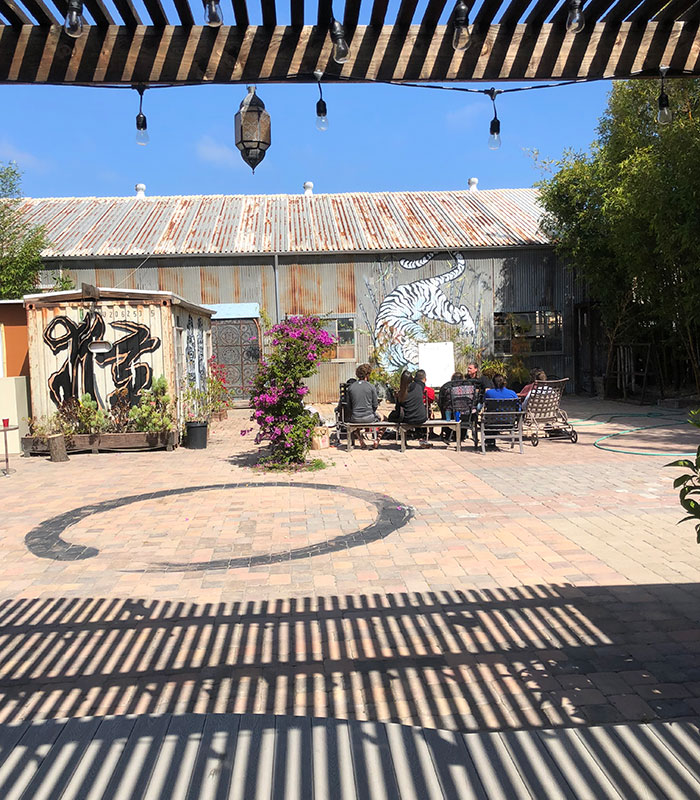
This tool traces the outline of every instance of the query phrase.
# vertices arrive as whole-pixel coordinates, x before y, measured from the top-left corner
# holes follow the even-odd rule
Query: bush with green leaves
[[[141,392],[139,403],[132,408],[129,414],[129,428],[134,431],[159,433],[174,430],[174,415],[166,379],[161,376],[153,381],[151,388]]]
[[[271,341],[271,348],[267,360],[261,362],[254,380],[251,400],[254,409],[253,420],[259,427],[256,437],[256,443],[269,442],[270,456],[262,463],[271,468],[284,468],[303,465],[310,446],[312,431],[319,421],[317,416],[304,407],[303,398],[309,391],[303,380],[313,375],[335,340],[323,327],[320,318],[293,316],[270,328],[265,334]]]
[[[684,458],[672,462],[666,466],[683,468],[687,471],[674,480],[674,488],[679,488],[679,502],[688,515],[679,522],[696,521],[696,540],[700,545],[700,502],[693,498],[700,495],[700,446],[699,446],[694,460]],[[700,428],[700,408],[690,413],[689,422]]]

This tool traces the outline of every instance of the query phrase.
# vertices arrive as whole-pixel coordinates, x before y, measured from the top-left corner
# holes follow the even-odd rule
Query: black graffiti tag
[[[94,401],[96,397],[94,378],[93,354],[89,350],[90,343],[103,338],[105,331],[105,324],[100,314],[89,312],[79,324],[65,316],[56,317],[44,328],[43,339],[54,355],[68,349],[68,355],[63,365],[49,377],[48,383],[51,400],[58,406],[71,398],[78,399],[84,394],[89,394]]]
[[[125,391],[130,405],[136,404],[142,390],[150,388],[152,384],[152,368],[147,362],[138,362],[145,353],[156,351],[160,346],[160,339],[152,336],[148,327],[140,323],[127,320],[110,322],[113,328],[126,332],[125,336],[115,342],[107,353],[98,353],[95,357],[100,366],[111,365],[111,373],[115,389],[108,397],[111,404],[115,403],[120,393]]]

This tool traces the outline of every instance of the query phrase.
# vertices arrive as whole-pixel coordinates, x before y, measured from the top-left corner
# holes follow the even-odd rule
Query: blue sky
[[[135,118],[139,98],[134,90],[39,86],[2,86],[3,127],[0,131],[0,161],[15,160],[23,171],[23,191],[26,196],[130,196],[137,181],[147,184],[147,195],[204,194],[300,193],[305,180],[313,180],[316,192],[466,189],[468,177],[477,176],[480,189],[531,186],[540,176],[528,151],[537,150],[543,158],[557,158],[566,148],[583,149],[595,138],[596,123],[605,106],[610,83],[595,83],[502,95],[497,100],[503,143],[498,152],[487,148],[491,103],[486,96],[381,85],[331,84],[323,88],[331,127],[323,134],[315,129],[315,104],[319,94],[315,85],[259,85],[258,91],[272,117],[272,146],[253,176],[240,157],[233,140],[233,117],[247,91],[240,85],[151,89],[143,98],[151,142],[146,148],[135,144]]]

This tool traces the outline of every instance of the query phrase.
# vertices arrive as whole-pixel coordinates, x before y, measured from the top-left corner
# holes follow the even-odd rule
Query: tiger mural
[[[460,326],[460,332],[464,335],[475,335],[475,324],[469,309],[463,305],[455,305],[445,296],[441,286],[460,277],[467,267],[463,254],[455,253],[455,265],[450,271],[437,276],[399,285],[382,300],[376,316],[374,333],[375,341],[381,346],[380,365],[391,372],[403,369],[418,370],[418,343],[427,339],[426,334],[419,321],[425,318]],[[411,270],[423,268],[436,254],[430,253],[416,260],[400,259],[401,268]]]

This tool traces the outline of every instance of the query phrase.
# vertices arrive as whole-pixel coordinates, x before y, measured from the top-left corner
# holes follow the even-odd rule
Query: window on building
[[[494,314],[494,350],[496,354],[502,355],[534,353],[563,353],[563,329],[561,311],[545,311],[521,312],[498,312]]]
[[[338,360],[355,360],[355,338],[356,334],[354,317],[345,316],[335,318],[322,320],[324,329],[330,333],[337,341],[336,346],[332,349],[331,358]]]

